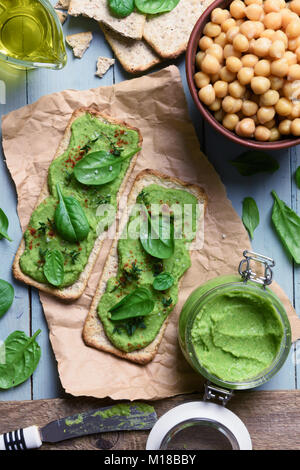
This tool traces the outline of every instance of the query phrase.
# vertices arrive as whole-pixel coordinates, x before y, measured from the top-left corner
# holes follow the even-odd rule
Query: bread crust
[[[23,237],[16,253],[12,268],[14,277],[18,280],[49,294],[51,294],[65,301],[72,301],[78,299],[83,293],[86,287],[87,283],[99,254],[106,234],[105,230],[96,240],[94,247],[91,252],[87,263],[78,280],[72,285],[62,289],[55,288],[49,285],[38,282],[22,272],[19,262],[22,255],[25,249],[25,241]],[[54,157],[53,161],[57,158],[67,149],[70,140],[72,123],[79,117],[87,113],[92,115],[105,122],[120,125],[136,131],[139,135],[139,146],[141,146],[143,141],[142,136],[139,130],[123,121],[119,120],[99,111],[93,107],[86,108],[82,107],[74,111],[67,126],[63,137],[60,142]],[[118,192],[117,199],[118,204],[125,188],[129,177],[134,167],[139,154],[139,152],[132,158],[129,166]],[[46,179],[34,210],[39,206],[42,201],[50,195],[47,179]]]
[[[171,313],[168,315],[155,339],[145,348],[127,353],[116,348],[109,340],[106,335],[100,319],[97,312],[97,308],[102,295],[105,291],[107,280],[116,273],[118,266],[118,257],[117,250],[118,238],[122,231],[122,226],[124,226],[124,219],[120,225],[121,228],[115,238],[108,255],[105,264],[100,280],[88,314],[86,318],[82,334],[84,342],[89,346],[113,354],[118,357],[125,359],[138,364],[144,365],[152,361],[157,352],[169,320]],[[202,218],[204,214],[207,204],[207,198],[203,189],[197,185],[184,182],[177,178],[163,174],[155,170],[147,169],[140,172],[134,181],[128,197],[128,206],[135,202],[137,194],[147,185],[155,182],[163,186],[187,190],[196,196],[199,202],[203,204]]]

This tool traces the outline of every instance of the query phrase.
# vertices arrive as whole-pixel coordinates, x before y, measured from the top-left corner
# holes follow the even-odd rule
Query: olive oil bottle
[[[0,59],[18,67],[24,68],[47,67],[57,69],[64,67],[67,59],[64,42],[63,34],[60,22],[52,6],[48,0],[0,0]]]

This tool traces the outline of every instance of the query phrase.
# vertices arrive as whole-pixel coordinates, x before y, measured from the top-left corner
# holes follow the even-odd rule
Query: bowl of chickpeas
[[[199,19],[192,32],[187,49],[186,68],[188,85],[195,104],[204,117],[216,130],[237,143],[258,149],[277,149],[289,147],[300,143],[300,0],[292,0],[288,3],[284,0],[215,0],[205,11]]]

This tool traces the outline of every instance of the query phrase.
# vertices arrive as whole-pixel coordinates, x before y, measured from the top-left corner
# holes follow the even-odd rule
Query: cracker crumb
[[[68,9],[70,5],[71,0],[59,0],[55,6],[55,8],[58,8],[64,10],[68,10]]]
[[[68,14],[59,10],[55,9],[56,13],[58,16],[59,20],[62,25],[64,24],[66,20],[68,15],[66,15]]]
[[[79,33],[67,36],[66,39],[67,44],[73,49],[74,56],[81,59],[88,48],[91,42],[93,37],[92,32],[81,32],[83,33]]]
[[[102,78],[109,69],[115,62],[115,59],[104,57],[99,57],[97,61],[97,72],[94,74],[100,78]]]

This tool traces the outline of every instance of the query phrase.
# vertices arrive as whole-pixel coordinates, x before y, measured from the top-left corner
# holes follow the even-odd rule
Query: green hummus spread
[[[99,186],[87,186],[78,182],[73,175],[73,170],[76,164],[89,152],[103,150],[118,156],[122,150],[129,151],[136,148],[139,142],[139,135],[137,131],[121,126],[101,121],[87,113],[73,121],[70,142],[66,151],[52,162],[49,169],[48,178],[48,184],[51,195],[40,204],[33,213],[24,236],[25,242],[25,250],[20,259],[20,265],[22,272],[41,283],[47,283],[43,270],[44,259],[43,255],[47,249],[52,250],[56,249],[60,250],[64,257],[64,280],[60,287],[61,288],[71,285],[76,282],[87,263],[90,254],[94,246],[95,241],[99,235],[96,230],[99,223],[106,215],[96,216],[97,207],[102,204],[110,204],[116,208],[116,197],[121,184],[130,163],[130,158],[122,161],[121,170],[117,178],[110,182]],[[79,201],[89,222],[90,230],[86,239],[80,242],[69,242],[62,239],[55,229],[54,222],[54,215],[58,202],[56,185],[59,184],[64,196],[72,196]]]
[[[201,365],[210,373],[224,381],[235,382],[242,382],[260,374],[271,365],[279,352],[284,334],[283,328],[277,312],[270,300],[263,296],[253,292],[246,292],[242,286],[230,292],[216,294],[213,298],[209,299],[200,309],[196,316],[191,329],[191,338],[195,353]]]
[[[117,276],[109,279],[105,292],[102,296],[98,306],[98,313],[107,335],[111,342],[120,350],[128,352],[144,348],[155,339],[163,323],[176,304],[178,299],[179,280],[191,264],[189,253],[189,244],[194,237],[197,225],[198,203],[197,198],[188,192],[183,190],[166,188],[153,183],[142,190],[143,202],[148,209],[153,204],[166,205],[170,208],[180,204],[182,211],[185,204],[189,204],[192,209],[191,225],[193,229],[189,231],[193,235],[180,238],[174,240],[174,251],[172,256],[166,259],[158,259],[147,254],[138,238],[131,237],[121,237],[118,243],[118,253],[119,259]],[[146,287],[150,291],[155,302],[154,308],[150,315],[144,316],[139,324],[135,323],[134,330],[128,328],[128,323],[116,325],[116,322],[111,321],[109,310],[123,298],[138,287]],[[153,288],[153,282],[158,272],[168,272],[174,277],[174,284],[165,291],[158,291]],[[130,216],[127,226],[134,224],[138,214]],[[141,195],[136,199],[139,203]]]

